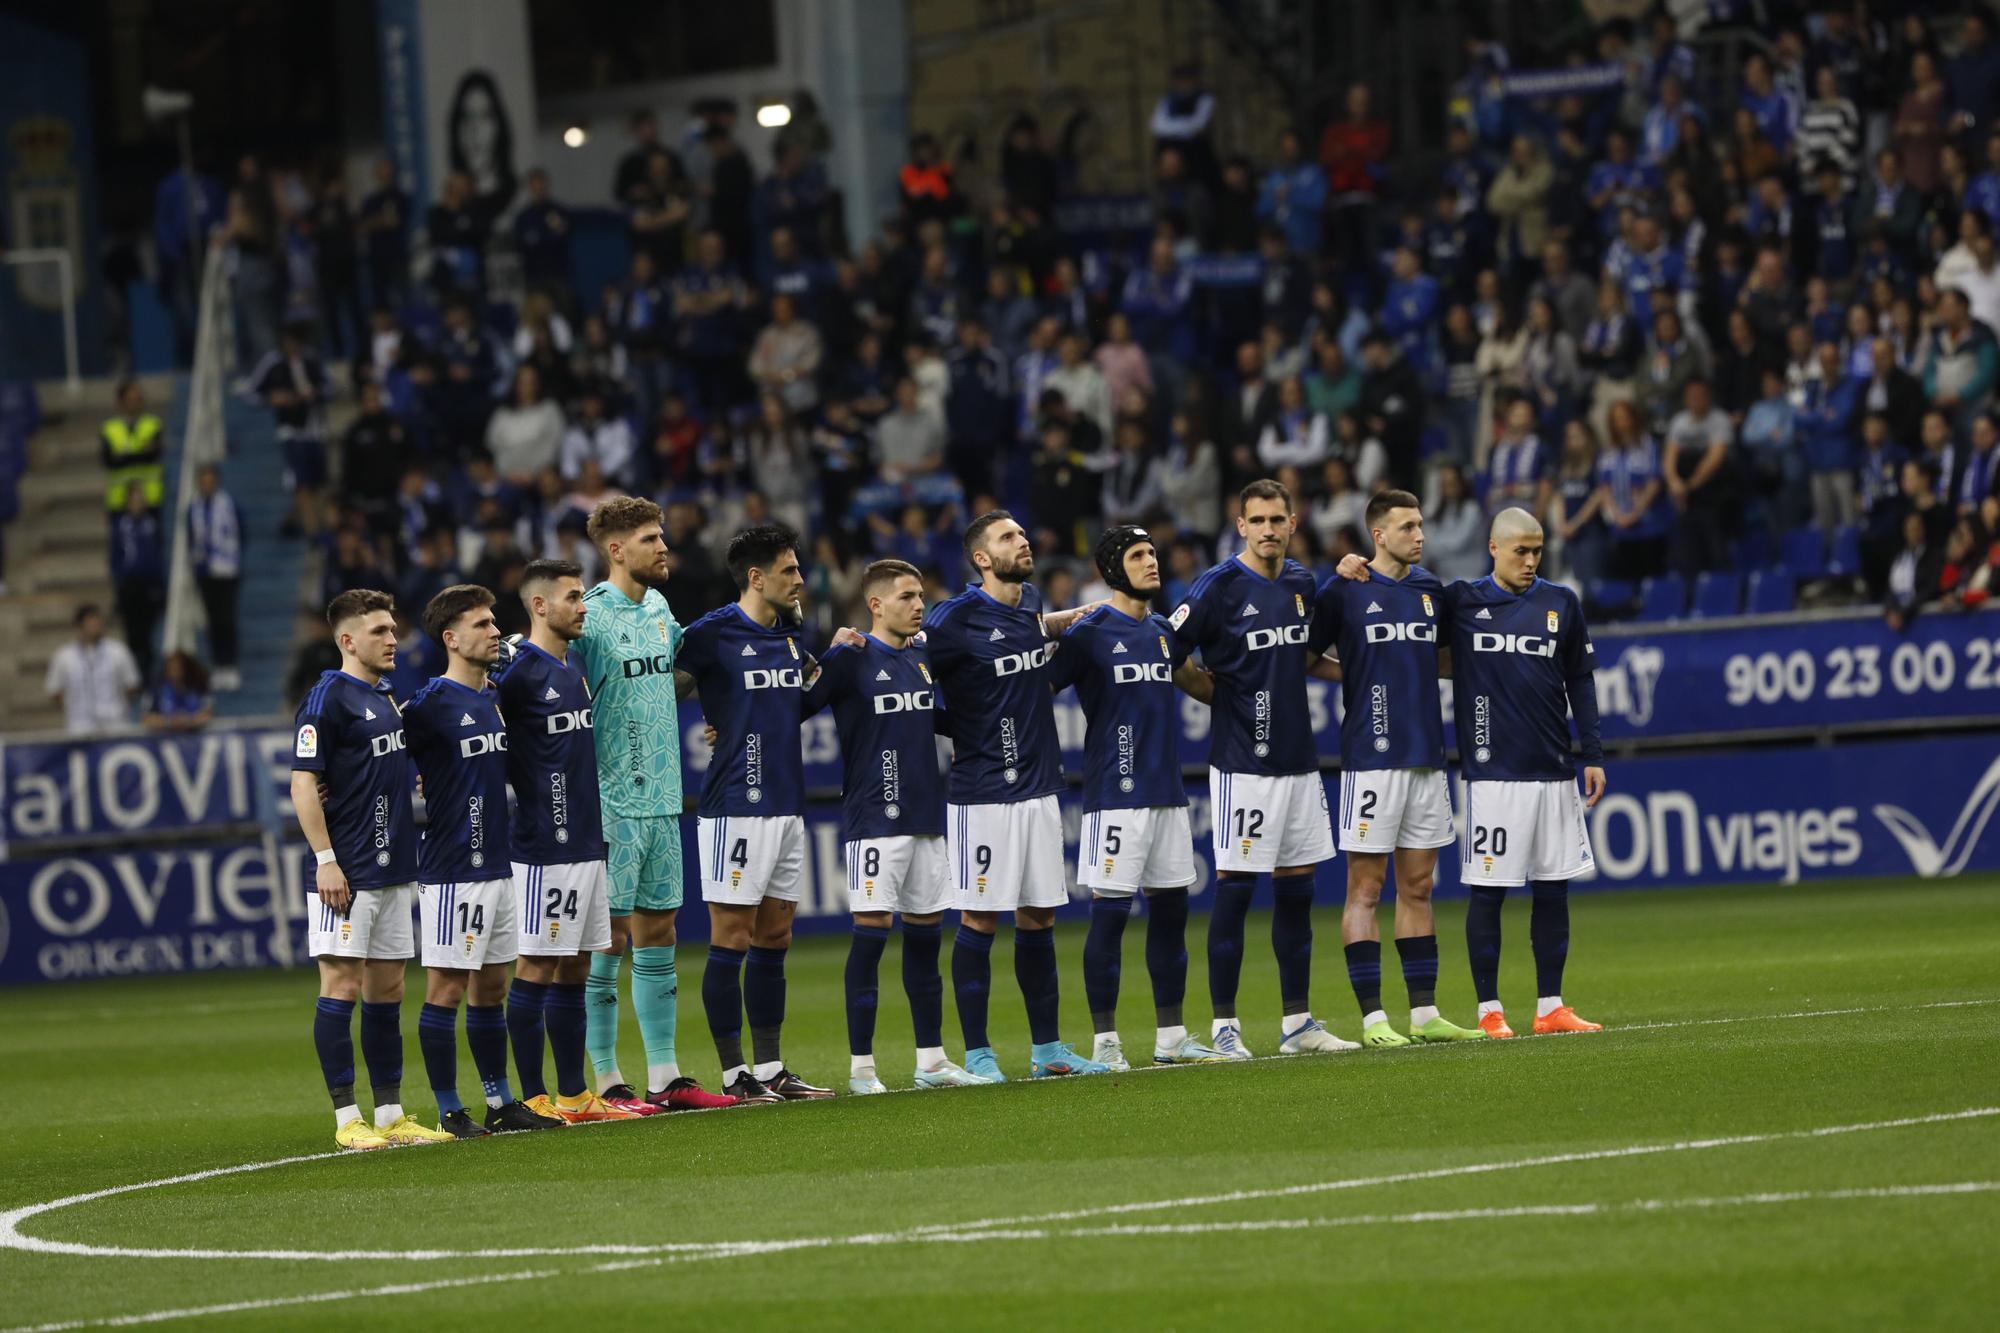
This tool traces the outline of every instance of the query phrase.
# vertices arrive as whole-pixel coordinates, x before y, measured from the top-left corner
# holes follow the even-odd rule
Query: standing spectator
[[[1101,514],[1099,477],[1087,468],[1082,454],[1071,447],[1069,425],[1059,417],[1044,421],[1031,467],[1035,548],[1055,557],[1077,557],[1084,551],[1086,542],[1095,534]]]
[[[1213,249],[1224,254],[1245,254],[1257,248],[1259,234],[1257,189],[1248,159],[1233,154],[1223,165],[1220,182],[1215,192],[1211,241]],[[1280,239],[1279,250],[1283,250],[1283,232],[1277,232]]]
[[[1947,141],[1947,90],[1932,53],[1920,50],[1911,55],[1909,87],[1898,106],[1893,131],[1905,175],[1913,189],[1927,196],[1938,186],[1941,150]]]
[[[1401,352],[1421,374],[1434,364],[1433,331],[1440,312],[1442,296],[1436,279],[1422,271],[1417,251],[1406,244],[1395,250],[1390,277],[1376,326],[1396,341]]]
[[[1278,410],[1259,435],[1257,458],[1268,474],[1283,466],[1295,466],[1303,470],[1317,467],[1327,456],[1330,448],[1329,429],[1326,419],[1310,409],[1301,380],[1289,377],[1278,384]]]
[[[1205,546],[1216,534],[1220,521],[1219,502],[1222,477],[1215,445],[1196,430],[1194,421],[1187,413],[1176,413],[1171,421],[1168,444],[1159,473],[1162,502],[1181,536],[1198,538]]]
[[[1297,255],[1314,255],[1320,251],[1328,188],[1324,169],[1305,157],[1301,136],[1290,128],[1280,135],[1278,163],[1267,172],[1260,186],[1257,211],[1259,219],[1282,230],[1288,250]]]
[[[904,222],[913,231],[928,220],[947,221],[961,211],[961,202],[956,192],[951,165],[943,160],[936,137],[921,132],[910,141],[909,160],[899,169],[898,182]]]
[[[385,156],[374,163],[374,188],[363,199],[357,221],[363,239],[369,279],[369,299],[372,305],[399,311],[408,300],[410,207],[408,196],[401,188],[393,163]]]
[[[1991,20],[1986,11],[1976,5],[1967,10],[1961,22],[1959,52],[1949,61],[1945,75],[1947,105],[1951,113],[1950,128],[1966,143],[1976,142],[1996,128],[1996,113],[2000,113],[2000,49],[1992,40]]]
[[[822,357],[821,339],[813,325],[798,318],[796,302],[790,295],[777,295],[771,300],[771,323],[759,332],[748,359],[748,374],[760,393],[777,395],[791,413],[811,412],[819,403],[818,374]]]
[[[969,317],[959,322],[957,344],[947,358],[948,386],[945,402],[949,467],[969,495],[992,489],[994,459],[1009,443],[1010,410],[1006,360],[993,346],[987,327],[980,319]]]
[[[1154,226],[1169,229],[1174,236],[1182,238],[1178,248],[1186,255],[1213,244],[1214,200],[1209,185],[1193,172],[1179,147],[1170,145],[1160,149],[1155,160],[1152,192]]]
[[[822,254],[822,213],[827,202],[828,188],[823,167],[796,140],[780,138],[774,148],[773,170],[758,187],[759,210],[763,226],[771,232],[781,228],[802,242],[808,253]]]
[[[894,387],[896,407],[876,423],[875,438],[879,468],[885,479],[898,482],[936,472],[944,466],[945,442],[943,423],[921,404],[916,379],[906,374],[897,379]]]
[[[267,186],[253,173],[254,159],[246,159],[245,171],[253,177],[230,193],[223,236],[229,248],[233,270],[232,294],[239,365],[255,365],[274,349],[278,342],[280,275],[276,257],[277,236]]]
[[[1742,419],[1740,436],[1743,480],[1748,497],[1764,510],[1768,528],[1779,531],[1790,528],[1804,513],[1803,497],[1809,490],[1803,456],[1796,448],[1798,413],[1781,368],[1766,364],[1760,375],[1760,397],[1749,406]],[[1799,394],[1803,401],[1815,397],[1813,380]]]
[[[1739,95],[1740,107],[1750,112],[1754,126],[1763,139],[1780,153],[1787,152],[1796,133],[1801,109],[1787,91],[1777,85],[1769,58],[1761,51],[1751,50],[1743,60],[1743,87]]]
[[[1706,370],[1700,348],[1685,333],[1678,313],[1673,308],[1660,308],[1655,312],[1652,324],[1653,334],[1647,345],[1637,386],[1636,400],[1655,430],[1662,430],[1683,399],[1686,385],[1695,377],[1705,378]]]
[[[1930,355],[1925,377],[1925,394],[1933,406],[1947,413],[1956,432],[1966,434],[1973,418],[1987,410],[1993,399],[1996,375],[2000,375],[2000,346],[1992,329],[1973,320],[1969,298],[1961,288],[1946,288],[1939,297],[1942,320],[1930,339]]]
[[[127,493],[128,506],[113,523],[110,548],[110,570],[119,616],[129,649],[141,679],[149,675],[153,661],[153,640],[165,598],[165,552],[158,513],[146,503],[143,493],[134,490]]]
[[[1408,486],[1418,477],[1419,439],[1424,419],[1424,398],[1417,373],[1388,336],[1376,333],[1364,341],[1365,370],[1360,408],[1367,431],[1381,440],[1388,454],[1391,485]]]
[[[1019,270],[997,267],[989,269],[985,299],[980,309],[981,324],[991,335],[992,345],[1010,366],[1025,352],[1030,332],[1039,315],[1038,308],[1024,290],[1023,276]]]
[[[430,288],[441,300],[459,294],[483,305],[485,295],[485,254],[491,226],[475,200],[471,177],[461,169],[448,172],[441,199],[429,209],[426,222],[427,241],[431,252]]]
[[[1216,103],[1215,95],[1203,88],[1198,67],[1190,63],[1176,66],[1170,73],[1169,89],[1155,105],[1150,122],[1156,160],[1170,151],[1178,152],[1191,178],[1212,185],[1219,179],[1218,165],[1211,139]]]
[[[66,729],[71,736],[92,736],[123,728],[130,723],[130,705],[136,697],[143,679],[126,644],[106,637],[106,621],[100,608],[93,604],[80,605],[73,618],[76,637],[60,646],[52,657],[45,680],[45,692],[64,713]]]
[[[1135,339],[1151,356],[1184,366],[1194,361],[1194,328],[1191,315],[1192,283],[1190,275],[1178,263],[1171,240],[1157,236],[1151,244],[1146,267],[1134,269],[1128,276],[1122,291],[1120,309],[1130,318]]]
[[[1903,546],[1893,559],[1888,571],[1885,619],[1892,630],[1901,632],[1920,609],[1936,599],[1943,560],[1943,549],[1932,536],[1922,515],[1913,511],[1904,517],[1902,530]]]
[[[1118,423],[1112,464],[1104,476],[1102,502],[1105,525],[1144,525],[1164,509],[1164,496],[1161,486],[1159,460],[1150,453],[1145,422],[1127,417]]]
[[[216,664],[213,683],[218,691],[232,691],[242,687],[239,666],[239,602],[243,554],[241,512],[234,498],[222,487],[219,469],[207,463],[197,473],[197,493],[187,512],[189,546],[193,570],[207,622],[209,650]]]
[[[1562,328],[1580,345],[1597,313],[1597,295],[1589,278],[1572,265],[1568,245],[1552,240],[1542,246],[1542,275],[1533,288],[1534,294],[1549,302],[1557,314]]]
[[[517,368],[508,397],[493,412],[486,426],[485,446],[502,478],[519,488],[531,488],[542,470],[556,466],[560,459],[567,426],[561,405],[543,396],[538,372],[530,364]]]
[[[1060,322],[1053,316],[1044,316],[1030,330],[1027,349],[1016,362],[1012,382],[1014,396],[1018,407],[1017,420],[1017,436],[1025,445],[1036,437],[1040,402],[1043,393],[1049,386],[1049,379],[1063,364],[1055,349],[1060,335]]]
[[[319,493],[328,477],[323,406],[329,386],[318,355],[308,347],[304,329],[289,325],[283,332],[279,349],[269,354],[250,374],[250,384],[272,410],[284,462],[286,486],[293,493],[293,508],[282,529],[285,536],[316,535],[320,528]]]
[[[806,433],[780,395],[765,393],[759,401],[759,420],[747,431],[747,445],[752,483],[764,496],[777,520],[797,531],[805,531],[808,500],[813,490],[812,456]]]
[[[672,282],[672,301],[680,348],[695,397],[708,413],[719,413],[743,397],[741,359],[745,351],[740,323],[749,298],[737,269],[729,263],[727,246],[722,232],[710,228],[698,239],[696,263],[683,270]]]
[[[444,307],[444,329],[433,354],[440,373],[428,397],[447,452],[453,458],[462,460],[481,446],[492,407],[499,362],[493,343],[475,319],[471,301],[461,295],[448,299]]]
[[[1729,536],[1738,500],[1732,455],[1733,429],[1726,414],[1712,404],[1708,382],[1699,376],[1688,379],[1683,390],[1683,408],[1668,424],[1663,468],[1667,490],[1680,517],[1675,530],[1674,565],[1690,583],[1700,572],[1726,568],[1730,562]]]
[[[564,434],[560,454],[559,469],[563,480],[574,483],[579,476],[586,461],[595,461],[604,477],[617,486],[630,491],[636,484],[636,446],[630,426],[624,417],[606,415],[603,393],[596,386],[586,386],[579,399],[577,415]]]
[[[1861,460],[1858,470],[1858,487],[1863,529],[1861,539],[1863,574],[1871,597],[1881,597],[1888,564],[1900,539],[1900,524],[1904,508],[1900,488],[1901,475],[1910,455],[1891,437],[1888,417],[1872,411],[1863,419]]]
[[[650,158],[659,147],[657,116],[651,109],[641,108],[632,112],[628,118],[627,129],[633,145],[619,159],[613,180],[612,197],[620,207],[630,207],[636,193],[650,171]]]
[[[569,211],[553,199],[547,171],[537,166],[526,174],[527,198],[514,217],[514,231],[524,279],[530,290],[548,295],[560,306],[566,308],[572,303],[570,258],[571,226]]]
[[[218,182],[211,176],[178,168],[162,180],[155,193],[151,227],[159,272],[159,285],[174,325],[177,365],[187,365],[192,359],[202,265],[209,233],[225,220],[226,199]]]
[[[1641,139],[1641,161],[1656,168],[1663,166],[1677,145],[1683,120],[1690,115],[1700,118],[1700,110],[1686,101],[1684,81],[1677,74],[1669,74],[1660,81],[1657,101],[1647,112],[1643,121]]]
[[[913,335],[920,332],[940,345],[949,344],[954,337],[962,305],[961,294],[951,273],[949,256],[942,244],[926,250],[921,266],[919,280],[910,296],[906,325]]]
[[[1861,144],[1860,119],[1853,102],[1842,95],[1837,74],[1831,67],[1823,66],[1815,74],[1813,99],[1808,103],[1799,124],[1797,143],[1799,161],[1816,171],[1821,164],[1832,164],[1839,172],[1845,185],[1851,188],[1856,178]]]
[[[160,417],[146,410],[144,389],[136,380],[126,379],[117,388],[118,415],[105,422],[100,432],[100,455],[106,473],[105,502],[107,521],[115,523],[119,515],[128,509],[128,494],[137,489],[149,508],[157,509],[162,503],[164,483],[164,429]]]
[[[1855,418],[1861,385],[1845,374],[1838,345],[1822,342],[1816,350],[1822,376],[1809,387],[1807,399],[1798,419],[1798,440],[1809,478],[1812,521],[1827,537],[1838,527],[1854,522],[1857,514],[1855,494]]]
[[[359,411],[341,438],[342,490],[345,495],[373,512],[387,506],[395,494],[411,456],[411,441],[401,421],[388,410],[381,385],[371,381],[361,385]],[[219,668],[227,664],[218,652],[215,656]]]
[[[711,160],[707,192],[707,227],[722,236],[728,260],[741,272],[754,260],[751,225],[755,190],[754,174],[747,156],[736,141],[728,124],[718,123],[706,132],[703,139]]]
[[[635,253],[642,251],[650,256],[657,272],[670,278],[685,263],[686,229],[693,212],[690,200],[691,187],[683,173],[679,158],[665,147],[655,146],[646,157],[646,171],[626,195],[628,242]]]
[[[1991,414],[1982,413],[1973,420],[1968,446],[1952,448],[1954,467],[1941,478],[1949,506],[1960,516],[1977,516],[1984,501],[1995,493],[1995,483],[2000,480],[2000,445],[2000,425]]]
[[[1086,358],[1087,340],[1081,331],[1072,331],[1064,334],[1058,346],[1059,366],[1047,379],[1047,388],[1059,391],[1072,410],[1084,416],[1094,424],[1101,439],[1108,439],[1112,430],[1113,401],[1104,375]]]
[[[1547,300],[1537,297],[1529,301],[1523,366],[1526,388],[1538,415],[1540,430],[1554,437],[1574,413],[1581,376],[1575,343],[1559,324],[1555,309]]]
[[[1371,262],[1376,227],[1375,210],[1385,174],[1390,141],[1388,124],[1372,115],[1370,91],[1365,83],[1351,83],[1345,97],[1343,119],[1329,123],[1321,137],[1318,159],[1325,172],[1331,207],[1332,247],[1336,258],[1352,272]]]
[[[1425,504],[1426,543],[1423,564],[1442,581],[1473,580],[1483,576],[1490,564],[1487,548],[1489,521],[1467,483],[1463,469],[1456,463],[1447,463],[1436,470],[1435,498]]]
[[[212,701],[208,692],[209,678],[197,661],[185,651],[173,650],[166,654],[158,677],[148,694],[142,713],[142,723],[148,731],[186,733],[199,731],[213,719]]]
[[[1570,581],[1587,583],[1603,576],[1608,540],[1601,512],[1605,498],[1598,479],[1599,449],[1597,438],[1585,421],[1572,419],[1564,429],[1562,451],[1557,465],[1550,516],[1552,533],[1559,541],[1558,564]]]
[[[1673,519],[1664,499],[1660,456],[1653,438],[1644,431],[1637,409],[1630,401],[1619,401],[1608,409],[1607,447],[1599,454],[1599,480],[1603,495],[1598,510],[1608,530],[1607,574],[1630,581],[1655,576],[1666,567],[1667,537]]]
[[[350,207],[345,183],[336,170],[321,187],[313,217],[313,229],[317,250],[317,283],[320,290],[329,343],[335,354],[349,362],[356,382],[367,359],[368,324],[364,313],[354,215]]]
[[[1365,519],[1368,496],[1355,485],[1352,469],[1346,458],[1335,456],[1321,463],[1319,494],[1308,503],[1305,526],[1311,531],[1321,552],[1331,552],[1342,539],[1351,540],[1365,532]]]
[[[1109,396],[1114,404],[1125,404],[1136,393],[1150,400],[1157,391],[1145,350],[1133,339],[1130,318],[1122,312],[1114,312],[1107,318],[1105,339],[1094,352],[1094,360],[1104,379]]]
[[[1007,127],[1001,155],[1001,177],[1007,202],[1014,207],[1031,209],[1044,218],[1051,216],[1059,188],[1059,176],[1056,163],[1042,145],[1038,121],[1030,114],[1020,113]]]
[[[1535,414],[1531,402],[1517,398],[1505,410],[1502,429],[1494,442],[1488,462],[1484,487],[1486,507],[1490,515],[1516,505],[1540,519],[1549,514],[1553,485],[1551,477],[1553,460],[1535,430]]]

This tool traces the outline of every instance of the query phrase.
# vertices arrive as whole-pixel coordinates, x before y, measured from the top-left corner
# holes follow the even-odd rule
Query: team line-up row
[[[1576,596],[1537,577],[1544,535],[1530,514],[1508,509],[1493,520],[1491,576],[1446,587],[1421,567],[1424,525],[1416,496],[1385,490],[1367,508],[1374,559],[1349,558],[1323,586],[1285,554],[1297,517],[1285,487],[1259,480],[1242,492],[1241,553],[1204,574],[1170,616],[1155,615],[1160,555],[1143,528],[1107,530],[1093,552],[1109,598],[1079,610],[1042,613],[1027,532],[1004,511],[981,515],[963,536],[974,579],[962,594],[927,608],[918,569],[883,559],[863,575],[869,630],[844,630],[820,661],[800,646],[798,536],[774,525],[739,533],[726,554],[740,599],[683,628],[660,593],[669,571],[659,508],[640,498],[607,500],[588,523],[608,577],[586,593],[576,565],[538,560],[521,585],[531,633],[503,643],[486,588],[446,588],[423,612],[448,668],[399,707],[382,681],[397,652],[393,600],[377,591],[344,592],[327,610],[343,663],[312,688],[298,713],[292,797],[319,864],[309,942],[322,978],[313,1035],[343,1148],[370,1148],[694,1109],[830,1097],[784,1063],[785,961],[806,858],[801,723],[820,708],[833,710],[844,765],[842,827],[853,930],[845,975],[851,1093],[884,1092],[873,1051],[881,958],[898,917],[920,1088],[1005,1082],[987,1031],[993,939],[1010,913],[1035,1078],[1129,1069],[1115,1021],[1124,928],[1143,893],[1157,1064],[1250,1059],[1236,1005],[1253,882],[1272,876],[1282,1054],[1512,1037],[1498,998],[1501,904],[1507,888],[1532,884],[1538,1033],[1596,1031],[1561,1000],[1568,941],[1567,882],[1592,863],[1584,811],[1605,789],[1589,639]],[[682,888],[679,698],[696,692],[716,749],[700,794],[696,844],[711,941],[700,989],[724,1091],[711,1094],[679,1069],[676,923]],[[1057,794],[1065,785],[1052,698],[1073,685],[1087,717],[1079,881],[1093,893],[1083,970],[1096,1041],[1087,1059],[1061,1040],[1054,916],[1068,895]],[[1434,1003],[1439,955],[1429,895],[1439,849],[1454,842],[1437,683],[1455,676],[1457,740],[1469,786],[1461,858],[1478,1026],[1452,1024]],[[1206,940],[1212,1024],[1205,1042],[1184,1025],[1188,892],[1197,876],[1178,750],[1180,693],[1214,709],[1209,776],[1217,889]],[[1363,1025],[1359,1044],[1336,1037],[1311,1014],[1313,872],[1337,847],[1348,855],[1343,951]],[[434,1130],[401,1107],[405,962],[420,955],[427,973],[418,1040],[440,1118]],[[1309,674],[1341,682],[1345,704],[1339,808],[1329,810],[1305,694]],[[1406,1035],[1383,1010],[1378,902],[1395,860],[1395,940],[1411,1011]],[[626,954],[648,1071],[642,1092],[618,1068],[619,986]],[[953,1063],[943,1043],[943,912],[958,911],[949,971],[966,1054]],[[488,1104],[478,1119],[457,1096],[457,1012]],[[357,1106],[352,1012],[357,1006],[374,1123]],[[420,837],[411,804],[420,779],[430,817]],[[1572,751],[1571,717],[1582,742],[1582,792]],[[953,760],[940,780],[937,738]]]

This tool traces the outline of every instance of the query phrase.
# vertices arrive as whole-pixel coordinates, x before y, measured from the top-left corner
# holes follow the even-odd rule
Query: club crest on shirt
[[[1428,593],[1421,594],[1421,601],[1424,612],[1427,616],[1433,616],[1434,612],[1432,599]]]
[[[1551,609],[1547,614],[1546,620],[1548,632],[1552,634],[1558,632],[1559,622],[1558,613]]]
[[[656,619],[657,629],[662,642],[671,642],[668,631],[667,624],[664,619]]]
[[[926,683],[930,685],[934,683],[926,663],[918,662],[918,668]]]
[[[1163,634],[1162,636],[1158,636],[1158,641],[1162,650],[1163,658],[1171,659],[1172,654],[1166,638]]]
[[[1303,600],[1302,594],[1295,593],[1295,606],[1298,615],[1302,617],[1306,616],[1306,609]]]
[[[787,641],[787,646],[795,660],[800,660],[800,654],[795,639],[788,636]]]

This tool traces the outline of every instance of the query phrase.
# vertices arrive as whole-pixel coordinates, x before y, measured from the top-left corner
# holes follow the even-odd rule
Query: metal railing
[[[208,247],[198,299],[195,353],[188,386],[189,406],[181,445],[178,481],[172,511],[167,603],[163,619],[162,652],[195,651],[197,633],[206,621],[193,570],[193,555],[189,547],[187,515],[196,493],[196,476],[203,465],[220,462],[227,454],[224,393],[234,360],[234,334],[226,256],[221,245]]]

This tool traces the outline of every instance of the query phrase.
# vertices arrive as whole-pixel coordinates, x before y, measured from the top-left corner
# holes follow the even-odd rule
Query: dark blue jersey
[[[511,848],[507,830],[508,736],[500,713],[498,695],[490,686],[473,689],[441,676],[429,680],[405,705],[404,718],[409,753],[422,780],[427,816],[419,859],[420,879],[427,884],[456,884],[511,877]]]
[[[1203,665],[1214,674],[1212,767],[1225,772],[1274,775],[1316,772],[1318,765],[1306,688],[1310,607],[1318,592],[1311,574],[1299,563],[1286,559],[1276,580],[1267,579],[1233,557],[1200,576],[1168,621],[1184,651],[1200,653]]]
[[[1334,644],[1341,664],[1344,711],[1341,738],[1343,768],[1351,771],[1443,767],[1444,737],[1438,681],[1438,652],[1445,591],[1438,578],[1418,566],[1398,582],[1371,568],[1367,583],[1334,576],[1320,586],[1307,647],[1316,655]]]
[[[351,888],[358,890],[401,886],[416,882],[418,871],[418,838],[413,808],[414,771],[405,745],[404,722],[385,682],[370,686],[341,670],[324,671],[297,710],[293,768],[322,775],[327,791],[323,804],[332,850]]]
[[[765,628],[732,603],[708,614],[687,629],[675,664],[696,677],[704,718],[718,732],[713,757],[705,776],[698,812],[704,817],[801,815],[805,807],[801,751],[804,657],[795,628]]]
[[[1586,765],[1602,765],[1602,754],[1593,674],[1595,658],[1577,597],[1568,589],[1538,579],[1521,595],[1503,589],[1490,575],[1473,583],[1454,583],[1445,593],[1455,689],[1454,712],[1460,757],[1467,780],[1556,781],[1575,778],[1568,716],[1574,711]]]
[[[511,849],[512,859],[538,866],[602,860],[607,855],[602,830],[591,698],[578,657],[562,662],[524,639],[495,679],[507,732],[507,775],[515,796]]]
[[[834,711],[843,765],[842,838],[847,841],[922,834],[941,835],[945,832],[945,790],[939,778],[936,744],[936,689],[925,644],[916,641],[899,651],[869,635],[861,648],[835,644],[820,663],[820,673],[807,692],[802,710],[808,715],[830,705]]]
[[[1088,722],[1084,761],[1083,802],[1086,811],[1187,805],[1186,790],[1180,767],[1180,695],[1172,676],[1187,654],[1174,644],[1171,627],[1157,614],[1136,620],[1108,605],[1083,615],[1061,638],[1050,668],[1053,688],[1074,685]]]
[[[1041,623],[1039,594],[1032,584],[1024,584],[1019,607],[1005,606],[975,584],[931,610],[924,629],[931,662],[943,692],[944,728],[954,747],[947,799],[961,805],[1013,803],[1060,791],[1064,784],[1048,671],[1055,646],[1046,641]]]

